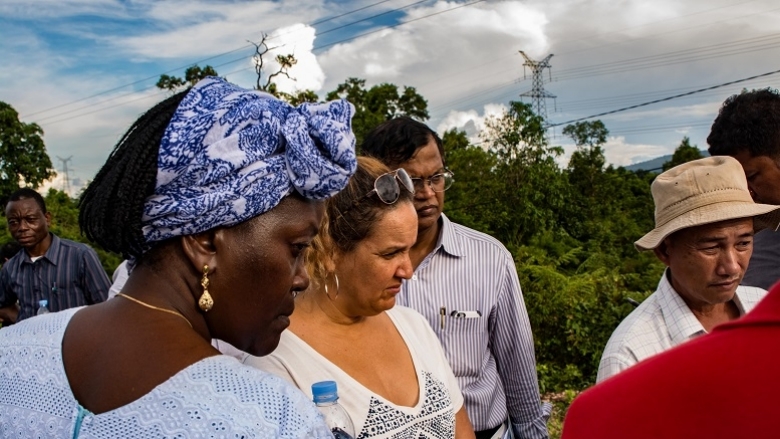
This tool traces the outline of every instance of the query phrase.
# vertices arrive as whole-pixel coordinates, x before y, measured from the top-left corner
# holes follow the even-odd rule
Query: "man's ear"
[[[669,257],[668,238],[665,238],[657,247],[653,249],[654,252],[658,259],[662,262],[667,266],[669,266]]]
[[[47,211],[44,215],[46,221],[47,227],[50,227],[51,225],[51,217],[52,219],[51,213]]]
[[[181,240],[183,250],[185,254],[189,259],[194,268],[198,272],[202,272],[204,265],[209,265],[209,271],[216,269],[216,247],[215,243],[219,238],[217,235],[221,230],[211,230],[201,233],[183,236]]]

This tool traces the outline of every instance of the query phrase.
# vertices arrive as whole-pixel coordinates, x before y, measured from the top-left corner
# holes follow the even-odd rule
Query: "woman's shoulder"
[[[65,330],[73,315],[83,307],[66,309],[62,311],[34,317],[26,319],[18,323],[0,330],[0,346],[5,346],[9,344],[19,344],[32,343],[38,345],[49,345],[59,347]]]
[[[216,355],[202,360],[184,369],[156,389],[151,399],[143,404],[155,403],[152,399],[166,404],[172,411],[165,417],[172,418],[181,417],[189,419],[192,413],[198,413],[197,422],[207,429],[217,420],[228,430],[253,432],[258,437],[328,437],[329,433],[315,407],[301,391],[279,378],[258,369],[241,364],[236,358],[223,355]]]
[[[6,328],[0,329],[0,364],[5,364],[5,369],[17,368],[22,377],[40,374],[56,376],[58,382],[62,382],[65,377],[62,373],[61,350],[63,336],[71,317],[81,308],[75,308],[39,316],[25,320]]]
[[[310,405],[309,401],[295,388],[276,376],[255,368],[243,364],[236,358],[225,355],[217,355],[202,360],[182,370],[165,384],[174,389],[188,388],[192,385],[205,385],[214,384],[213,394],[220,397],[238,398],[239,402],[247,402],[252,403],[267,400],[276,400],[284,404],[297,404],[302,402],[306,406]]]
[[[387,311],[388,315],[392,318],[394,322],[398,325],[417,327],[421,327],[430,329],[430,325],[423,315],[414,309],[398,305]]]

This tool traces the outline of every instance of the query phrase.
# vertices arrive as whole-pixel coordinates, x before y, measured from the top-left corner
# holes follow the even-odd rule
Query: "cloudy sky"
[[[299,61],[290,74],[297,80],[280,83],[282,90],[311,89],[323,96],[350,76],[366,79],[368,86],[384,82],[415,87],[429,102],[429,125],[441,133],[456,126],[476,136],[486,115],[498,114],[512,100],[531,89],[531,76],[520,50],[536,61],[553,54],[544,73],[545,89],[558,98],[546,101],[548,121],[557,124],[780,70],[780,4],[775,0],[597,0],[459,1],[371,0],[349,1],[305,0],[258,1],[176,0],[3,0],[0,4],[0,99],[16,108],[24,122],[36,122],[44,128],[46,145],[56,167],[62,169],[60,158],[69,158],[70,176],[83,182],[93,177],[119,137],[139,114],[167,95],[154,87],[161,73],[182,76],[185,67],[194,63],[213,65],[221,75],[242,86],[253,87],[256,77],[251,59],[254,48],[248,41],[258,42],[265,33],[277,53],[293,53]],[[780,73],[601,117],[611,134],[606,149],[609,163],[627,165],[672,152],[685,135],[705,150],[707,133],[722,100],[743,88],[780,87]],[[552,142],[573,149],[559,127],[551,132]]]

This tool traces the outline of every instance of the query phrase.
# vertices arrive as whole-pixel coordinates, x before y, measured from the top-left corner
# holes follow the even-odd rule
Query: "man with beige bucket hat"
[[[767,227],[777,228],[780,221],[780,206],[758,204],[753,201],[740,163],[732,157],[716,156],[685,163],[663,173],[654,180],[651,188],[655,206],[655,228],[634,243],[639,251],[652,251],[667,266],[655,292],[624,319],[609,339],[601,359],[597,381],[602,381],[641,361],[712,330],[714,326],[736,319],[748,312],[764,297],[766,291],[760,288],[740,286],[751,255],[754,232]]]

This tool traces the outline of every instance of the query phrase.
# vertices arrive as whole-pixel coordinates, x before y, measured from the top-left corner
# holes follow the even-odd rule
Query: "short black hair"
[[[37,203],[41,210],[43,214],[47,213],[45,202],[41,194],[35,190],[27,187],[21,188],[12,193],[8,199],[8,203],[25,199],[33,199]]]
[[[156,183],[160,143],[173,115],[188,91],[187,89],[170,97],[150,109],[135,122],[120,140],[101,169],[83,193],[79,203],[79,224],[82,231],[91,241],[95,242],[107,250],[122,254],[125,259],[140,258],[147,249],[142,230],[142,220],[144,201],[153,193]]]
[[[718,115],[713,124],[707,141],[710,146],[708,152],[712,155],[728,155],[733,156],[746,149],[753,156],[769,156],[775,158],[780,157],[780,94],[777,89],[765,88],[740,93],[727,98],[720,109]]]
[[[367,134],[361,146],[361,153],[366,156],[374,157],[390,167],[397,166],[413,157],[417,150],[426,145],[432,138],[436,143],[443,162],[444,158],[443,144],[437,133],[426,125],[409,117],[401,116],[384,122],[376,127]]]

